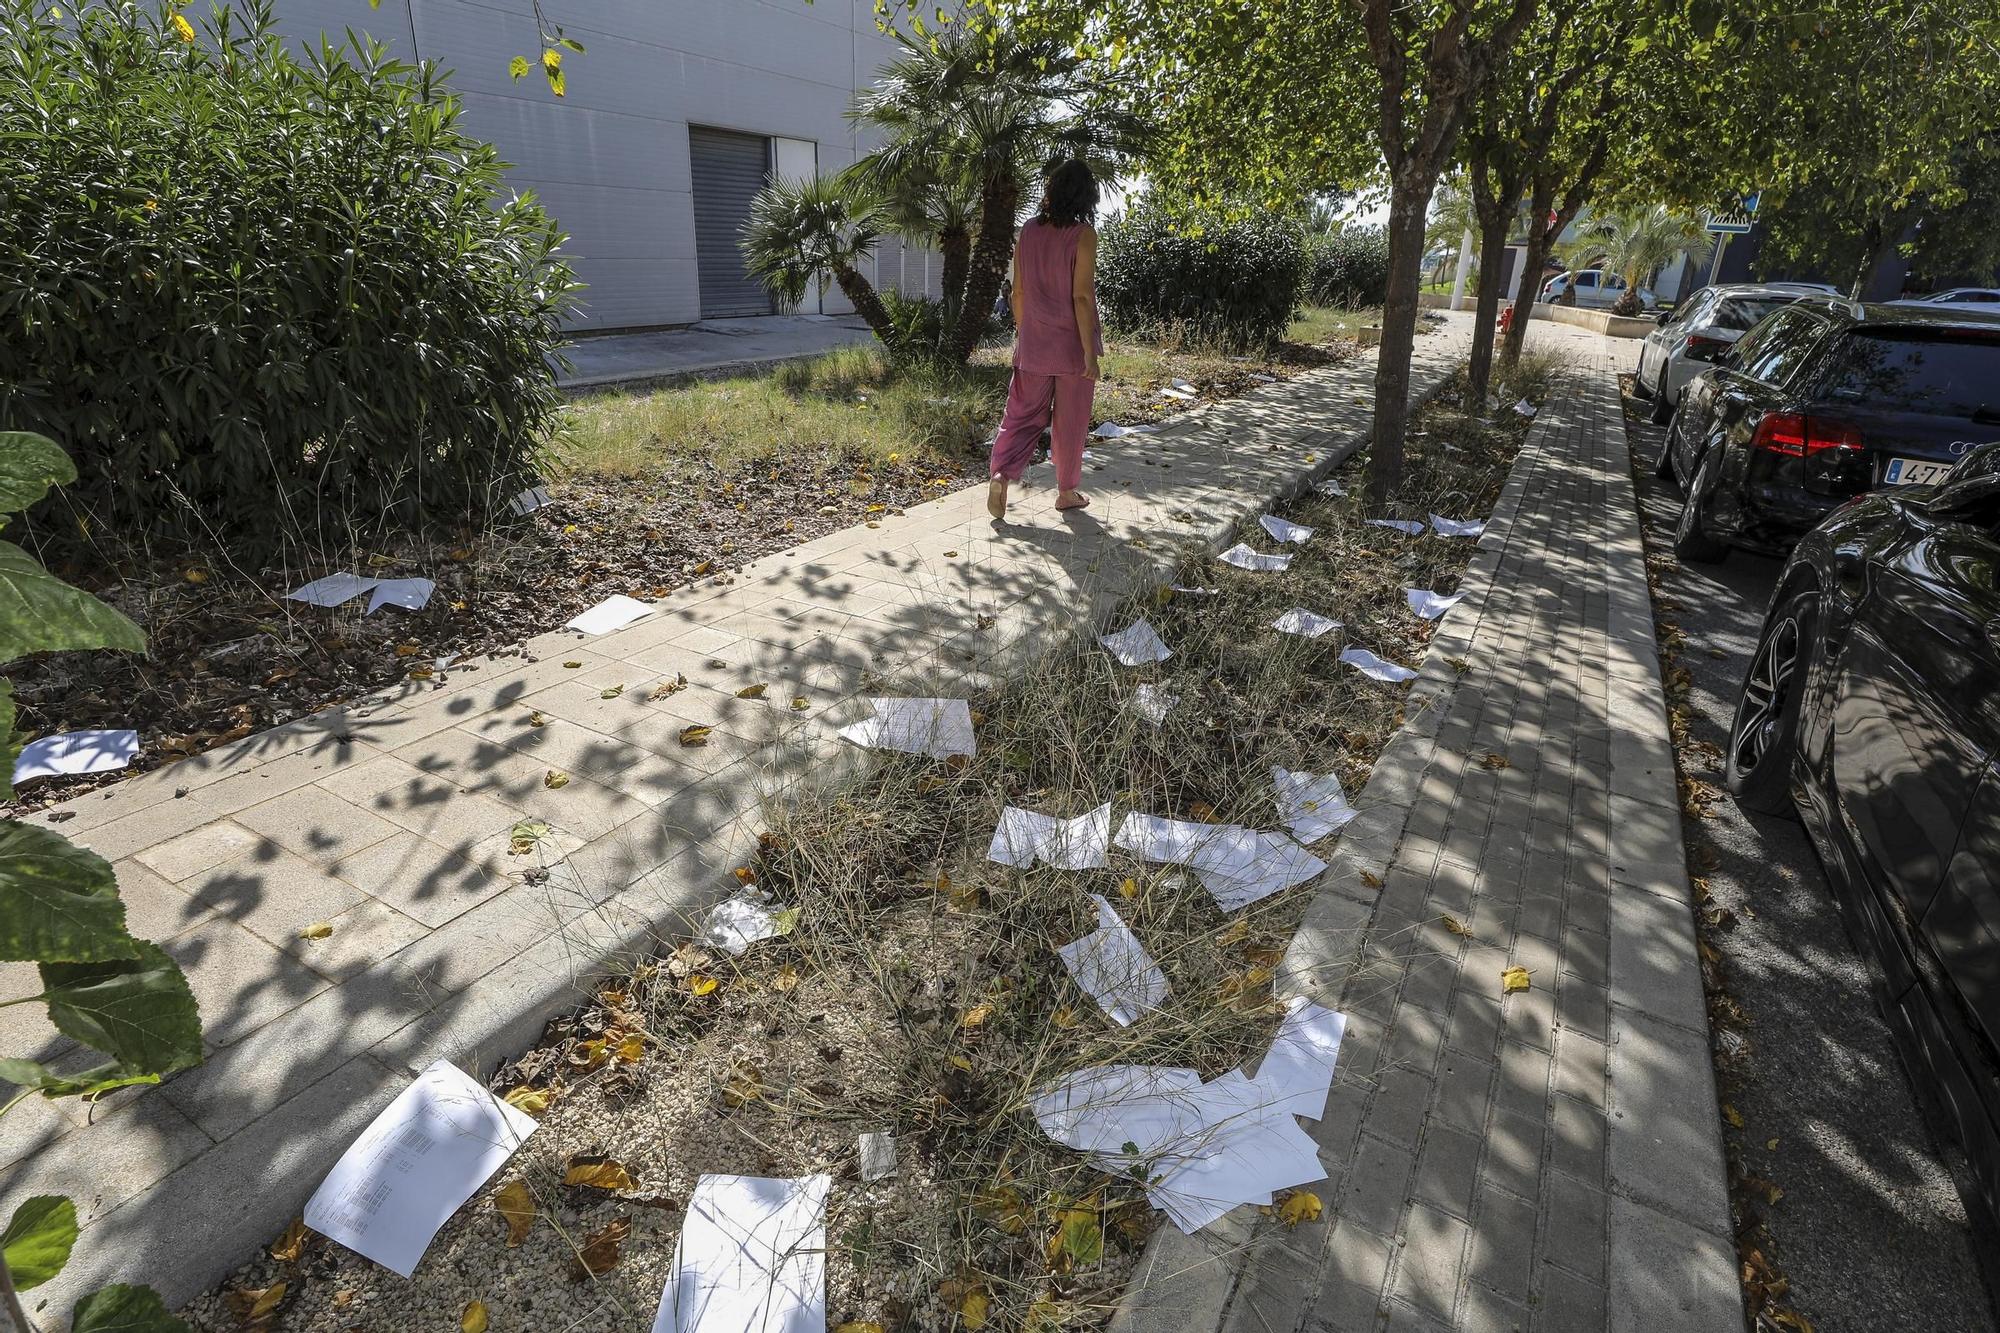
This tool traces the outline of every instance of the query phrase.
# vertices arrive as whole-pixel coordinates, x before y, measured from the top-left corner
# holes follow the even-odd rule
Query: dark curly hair
[[[1099,185],[1090,167],[1083,161],[1073,159],[1060,164],[1049,174],[1038,214],[1041,221],[1060,227],[1094,223],[1100,196]]]

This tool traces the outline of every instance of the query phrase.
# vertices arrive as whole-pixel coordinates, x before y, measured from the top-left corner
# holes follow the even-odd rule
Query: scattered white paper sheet
[[[1282,543],[1302,543],[1313,535],[1314,530],[1311,526],[1298,525],[1268,513],[1260,517],[1260,523],[1264,530],[1275,540]]]
[[[1149,623],[1142,617],[1126,628],[1109,635],[1100,636],[1099,641],[1122,665],[1135,666],[1164,661],[1172,654]]]
[[[1216,825],[1178,820],[1133,812],[1127,816],[1114,840],[1116,845],[1147,861],[1188,865],[1222,911],[1228,913],[1322,873],[1326,864],[1281,834],[1256,832],[1239,825]]]
[[[1317,638],[1340,627],[1340,622],[1300,608],[1292,608],[1273,620],[1272,627],[1280,631],[1309,638]]]
[[[1169,383],[1172,388],[1186,392],[1195,392],[1195,386],[1183,379],[1179,378],[1175,378]]]
[[[535,1119],[503,1102],[449,1062],[441,1060],[426,1068],[356,1139],[322,1181],[305,1207],[304,1224],[408,1279],[439,1228],[538,1128]]]
[[[1420,521],[1387,519],[1370,519],[1365,521],[1367,525],[1377,526],[1395,530],[1410,536],[1422,535],[1426,525]]]
[[[1287,1011],[1254,1080],[1277,1100],[1273,1104],[1294,1115],[1316,1120],[1322,1116],[1333,1079],[1345,1026],[1345,1016],[1295,995],[1287,1003]]]
[[[1347,492],[1344,486],[1337,480],[1327,479],[1315,484],[1314,490],[1321,495],[1331,497],[1345,497]]]
[[[741,956],[751,944],[781,934],[783,928],[780,916],[762,896],[745,892],[717,904],[710,911],[698,936],[699,943],[721,949],[733,956]]]
[[[138,732],[130,729],[98,729],[63,733],[42,737],[24,746],[13,765],[12,782],[16,786],[33,779],[51,776],[88,774],[123,769],[131,763],[138,751]]]
[[[872,698],[863,700],[873,708],[873,715],[839,729],[839,736],[862,746],[944,758],[961,754],[970,756],[976,753],[975,737],[968,701],[960,699],[912,698]]]
[[[1171,381],[1170,385],[1157,391],[1164,397],[1180,401],[1192,401],[1198,396],[1194,386],[1185,380],[1177,378]]]
[[[1412,612],[1421,618],[1432,620],[1438,619],[1464,599],[1465,594],[1442,595],[1432,591],[1406,587],[1406,598]]]
[[[1483,520],[1474,520],[1460,521],[1447,519],[1432,513],[1430,517],[1431,525],[1439,535],[1447,537],[1462,537],[1477,538],[1483,534],[1487,523]]]
[[[988,860],[1026,870],[1038,861],[1067,871],[1100,868],[1106,864],[1111,807],[1109,802],[1086,814],[1069,820],[1011,806],[1004,808],[989,847]]]
[[[1143,717],[1155,725],[1160,725],[1180,701],[1180,696],[1162,689],[1151,683],[1136,686],[1130,701],[1130,706]]]
[[[1354,666],[1365,674],[1377,680],[1392,683],[1401,683],[1415,678],[1419,673],[1414,669],[1386,661],[1368,650],[1357,647],[1348,647],[1338,656],[1340,662]]]
[[[1538,409],[1524,398],[1517,401],[1513,409],[1516,414],[1524,418],[1532,419],[1537,413]]]
[[[287,599],[325,608],[336,607],[377,586],[379,580],[346,572],[339,572],[312,581],[286,594]]]
[[[568,622],[565,627],[590,635],[606,634],[622,628],[652,613],[652,608],[623,594],[611,596],[581,613]]]
[[[537,486],[520,493],[509,502],[509,511],[518,516],[524,516],[553,502],[545,487]]]
[[[652,1329],[657,1333],[825,1333],[827,1322],[825,1285],[825,1212],[831,1177],[822,1173],[793,1180],[727,1175],[700,1175],[687,1205],[686,1215]]]
[[[1145,1013],[1156,1010],[1168,994],[1168,980],[1134,934],[1102,895],[1090,895],[1097,909],[1098,929],[1057,950],[1060,959],[1077,983],[1097,1001],[1106,1014],[1121,1026],[1129,1026]]]
[[[1115,439],[1130,435],[1152,434],[1157,432],[1158,427],[1151,425],[1125,426],[1118,423],[1108,421],[1101,424],[1091,432],[1094,437],[1104,439]]]
[[[1337,774],[1316,775],[1273,766],[1272,775],[1280,820],[1302,844],[1311,844],[1344,827],[1359,813],[1348,803]]]
[[[1288,569],[1291,558],[1291,554],[1260,554],[1241,542],[1217,557],[1223,562],[1246,570],[1268,572],[1279,572]]]
[[[427,605],[435,590],[435,581],[425,578],[387,579],[377,581],[370,598],[366,613],[371,614],[385,604],[413,611],[421,610]]]
[[[1176,584],[1169,584],[1170,589],[1175,593],[1196,596],[1212,596],[1219,595],[1219,590],[1207,587]]]
[[[1276,382],[1275,377],[1260,373],[1253,372],[1248,375],[1248,379],[1253,382],[1263,384],[1267,384]]]

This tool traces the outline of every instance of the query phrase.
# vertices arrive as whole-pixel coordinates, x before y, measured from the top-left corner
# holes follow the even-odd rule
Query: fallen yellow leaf
[[[1531,986],[1529,969],[1516,965],[1504,969],[1502,973],[1503,994],[1509,994],[1528,991]]]
[[[562,665],[567,669],[578,669],[582,667],[583,663],[579,660],[567,660]]]
[[[280,1238],[272,1244],[269,1252],[273,1258],[281,1262],[294,1262],[299,1258],[305,1240],[305,1226],[302,1217],[294,1219]]]
[[[1774,1137],[1768,1140],[1766,1144],[1767,1150],[1772,1151],[1777,1150],[1779,1143],[1779,1139]]]
[[[564,1180],[565,1185],[586,1187],[612,1191],[632,1188],[634,1182],[623,1165],[610,1157],[594,1155],[581,1155],[570,1158]]]
[[[964,1072],[972,1072],[973,1066],[969,1057],[961,1053],[950,1057],[949,1063]]]
[[[991,1016],[994,1006],[990,1003],[981,1003],[968,1010],[961,1019],[961,1027],[967,1030],[975,1029],[984,1024]]]
[[[397,657],[409,657],[417,655],[421,650],[421,645],[412,642],[396,645],[393,651]]]
[[[332,934],[334,929],[330,922],[317,922],[307,926],[299,931],[299,937],[304,940],[318,940],[327,938]]]
[[[569,784],[570,780],[568,775],[559,770],[551,769],[545,773],[544,786],[549,789],[559,789]]]
[[[679,743],[685,747],[694,747],[705,746],[708,742],[713,729],[710,725],[690,725],[679,732]]]
[[[1278,1206],[1278,1217],[1289,1229],[1301,1223],[1319,1220],[1323,1211],[1323,1204],[1317,1195],[1311,1191],[1301,1190],[1288,1195]]]
[[[555,1094],[550,1089],[538,1089],[523,1085],[510,1090],[504,1097],[504,1101],[531,1116],[538,1117],[545,1113],[554,1100]]]
[[[1139,895],[1140,889],[1136,878],[1126,877],[1119,886],[1120,895],[1128,900],[1135,900]]]
[[[965,1328],[975,1333],[986,1326],[990,1304],[990,1298],[983,1288],[975,1287],[966,1293],[960,1304],[960,1316]]]
[[[1721,1108],[1725,1119],[1732,1127],[1740,1129],[1745,1128],[1745,1120],[1738,1110],[1731,1103],[1723,1103]]]
[[[616,1058],[626,1063],[635,1063],[644,1057],[645,1039],[641,1034],[633,1034],[625,1037],[619,1042],[614,1051]]]
[[[707,575],[713,568],[713,559],[705,560],[696,565],[691,572],[695,575]]]
[[[790,704],[791,710],[801,712],[810,710],[811,705],[809,699],[802,695],[793,697]]]
[[[531,727],[540,728],[546,726],[549,719],[544,714],[539,711],[534,711],[529,715],[528,722]]]
[[[767,685],[760,683],[744,687],[736,691],[736,697],[742,699],[760,699],[764,697],[767,689]]]
[[[283,1300],[287,1290],[287,1283],[280,1281],[264,1289],[238,1288],[227,1293],[227,1301],[240,1320],[247,1324],[265,1319],[273,1313]]]
[[[461,1333],[485,1333],[489,1325],[488,1309],[482,1300],[474,1299],[465,1307],[460,1320]]]
[[[702,974],[694,974],[689,977],[688,986],[689,992],[698,997],[705,997],[714,993],[719,985],[719,981],[716,977]]]
[[[1059,1029],[1067,1029],[1075,1027],[1080,1021],[1074,1009],[1068,1006],[1064,1006],[1057,1009],[1051,1016],[1051,1024]]]
[[[537,1206],[524,1180],[517,1178],[504,1185],[495,1195],[494,1206],[506,1222],[508,1229],[507,1247],[512,1249],[523,1243],[530,1231],[537,1212]]]
[[[790,964],[785,964],[779,968],[771,983],[772,989],[781,993],[790,991],[798,985],[800,978],[796,968]]]
[[[604,688],[599,695],[603,699],[611,699],[619,697],[625,689],[625,685],[621,683],[614,686]]]

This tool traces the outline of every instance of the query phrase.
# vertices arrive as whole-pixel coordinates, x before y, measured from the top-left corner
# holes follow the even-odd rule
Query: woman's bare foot
[[[1009,482],[1005,475],[995,474],[990,478],[987,506],[990,515],[997,520],[1004,519],[1007,506]]]
[[[1059,511],[1084,508],[1090,504],[1089,497],[1079,490],[1065,490],[1060,493],[1054,507]]]

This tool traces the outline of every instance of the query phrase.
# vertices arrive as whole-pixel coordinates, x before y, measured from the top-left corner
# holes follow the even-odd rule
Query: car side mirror
[[[1672,309],[1662,309],[1657,314],[1655,321],[1656,325],[1665,326],[1672,318],[1674,313]]]

